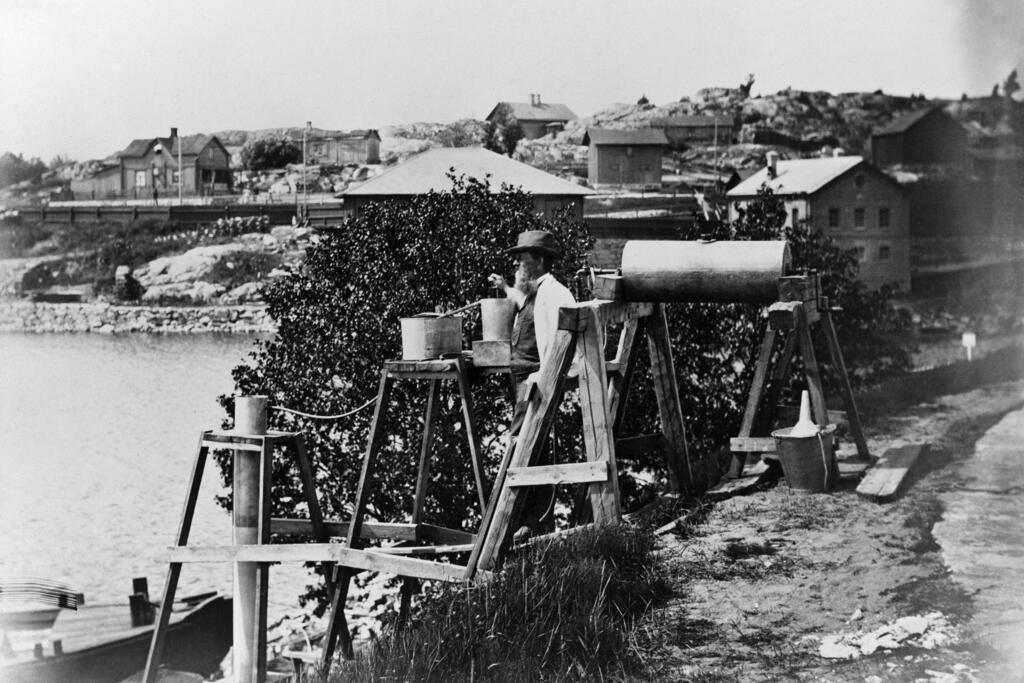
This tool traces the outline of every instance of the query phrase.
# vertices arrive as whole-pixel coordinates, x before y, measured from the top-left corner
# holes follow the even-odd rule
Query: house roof
[[[591,190],[567,181],[523,163],[479,147],[439,148],[423,152],[356,187],[342,192],[339,196],[408,196],[449,189],[452,183],[447,175],[451,169],[458,175],[462,174],[480,179],[490,176],[491,192],[498,193],[504,183],[535,195],[584,196],[592,194]]]
[[[362,140],[374,138],[380,141],[380,137],[378,131],[374,129],[366,129],[364,130],[355,130],[333,134],[324,134],[309,138],[310,141],[341,140]]]
[[[775,178],[769,178],[768,169],[763,168],[744,180],[726,194],[730,197],[755,196],[764,183],[777,195],[797,195],[812,194],[865,161],[859,156],[843,156],[811,159],[779,160],[776,164],[777,172]]]
[[[677,116],[655,118],[650,121],[651,127],[711,127],[717,125],[721,127],[732,127],[734,124],[734,118],[726,115],[679,115]]]
[[[668,144],[668,140],[665,134],[661,129],[649,128],[634,130],[627,130],[592,128],[588,128],[583,140],[583,145],[632,145],[636,146],[647,145],[659,145],[663,146]]]
[[[519,121],[568,121],[578,118],[576,114],[564,104],[552,103],[541,103],[536,105],[520,102],[499,102],[487,116],[485,120],[490,120],[502,106],[508,107],[512,116]]]
[[[934,111],[942,111],[935,107],[930,107],[923,109],[913,111],[895,119],[885,126],[873,132],[873,136],[880,136],[904,133]]]
[[[168,150],[173,157],[178,155],[178,143],[180,143],[182,156],[192,156],[199,155],[210,143],[215,141],[219,145],[219,141],[214,135],[197,134],[188,136],[172,138],[164,137],[141,139],[135,139],[121,152],[116,156],[130,158],[137,158],[146,156],[154,145],[160,144],[163,150]]]

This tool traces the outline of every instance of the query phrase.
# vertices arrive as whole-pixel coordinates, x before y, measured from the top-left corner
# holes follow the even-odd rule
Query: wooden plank
[[[822,427],[829,424],[822,380],[814,349],[808,320],[801,306],[797,310],[797,324],[796,333],[801,354],[811,403],[811,409],[816,423]]]
[[[505,486],[504,480],[508,467],[525,467],[536,461],[542,449],[562,396],[564,378],[572,362],[576,343],[575,334],[566,330],[559,330],[542,366],[522,428],[511,452],[507,452],[495,481],[488,507],[480,526],[478,542],[467,565],[466,578],[471,580],[477,569],[490,570],[497,564],[513,520],[518,489]]]
[[[769,467],[764,461],[760,460],[746,469],[746,473],[742,476],[730,479],[724,479],[708,491],[706,495],[711,500],[719,500],[746,493],[763,484],[772,475]]]
[[[361,526],[361,539],[369,539],[407,541],[418,541],[417,525],[405,523],[364,522]],[[313,536],[313,528],[311,520],[292,518],[272,518],[271,523],[271,532],[275,534],[302,535]],[[338,520],[324,520],[323,525],[326,537],[347,537],[350,526],[349,522]]]
[[[433,360],[392,360],[384,362],[384,368],[385,372],[398,374],[411,373],[454,373],[456,370],[455,363],[455,359]]]
[[[645,321],[641,318],[633,318],[625,321],[621,331],[614,363],[621,369],[617,376],[609,378],[609,411],[612,417],[613,433],[618,434],[625,416],[629,392],[635,370],[638,354],[636,340],[643,333]],[[610,371],[606,364],[606,374]]]
[[[455,553],[470,552],[474,546],[473,542],[464,544],[435,545],[429,546],[389,546],[374,548],[372,552],[390,555],[438,555]]]
[[[776,444],[774,438],[770,437],[734,437],[730,439],[730,449],[732,452],[755,453],[772,453],[776,452]]]
[[[323,526],[323,517],[316,491],[315,480],[311,461],[306,450],[304,440],[300,434],[291,440],[291,445],[294,450],[296,459],[298,463],[303,484],[304,495],[306,496],[312,528],[313,537],[320,542],[327,542],[327,535]]]
[[[385,431],[384,426],[393,380],[387,373],[383,372],[380,381],[371,429],[362,464],[356,499],[353,508],[353,514],[349,527],[347,538],[347,544],[349,548],[360,548],[362,519],[368,502],[375,462]]]
[[[425,541],[440,544],[462,544],[475,542],[477,535],[472,533],[467,532],[424,523],[420,525],[420,528],[418,536],[420,541]]]
[[[769,366],[777,335],[777,331],[769,326],[765,332],[755,366],[755,375],[752,382],[741,425],[739,437],[744,438],[750,436],[763,398]],[[728,477],[734,479],[741,475],[745,464],[746,452],[732,448],[733,452]]]
[[[166,558],[169,562],[182,563],[253,562],[269,563],[294,562],[332,562],[354,569],[385,572],[431,580],[460,581],[464,580],[465,568],[464,566],[390,555],[376,550],[351,549],[340,543],[289,544],[186,547],[174,546],[168,548]]]
[[[663,451],[667,445],[663,434],[657,433],[655,434],[643,435],[618,439],[616,442],[616,456],[620,459],[625,458],[629,459],[636,458],[646,453],[653,451]]]
[[[685,430],[671,351],[669,331],[663,305],[658,304],[646,326],[648,338],[648,349],[651,361],[651,369],[662,427],[668,446],[666,453],[671,492],[678,492],[690,485],[692,481]]]
[[[851,478],[858,477],[874,464],[870,461],[860,460],[847,460],[841,459],[837,461],[839,472],[841,477],[847,477]]]
[[[604,365],[605,328],[597,323],[598,310],[590,312],[592,323],[581,335],[582,360],[579,364],[579,389],[585,450],[588,461],[605,464],[605,473],[601,479],[592,481],[589,487],[589,495],[595,523],[606,524],[618,522],[621,518],[614,436],[608,396],[608,385]]]
[[[520,487],[554,484],[564,484],[602,482],[608,481],[608,463],[604,461],[592,462],[574,463],[540,466],[509,468],[505,480],[507,486]]]
[[[860,495],[877,502],[887,502],[894,499],[898,494],[906,477],[916,461],[928,449],[928,444],[911,444],[888,449],[867,473],[855,491]]]
[[[238,434],[231,431],[217,430],[209,430],[203,433],[203,444],[214,447],[230,445],[233,450],[242,450],[260,452],[264,441],[269,440],[275,445],[286,443],[295,437],[301,437],[301,433],[274,431],[270,431],[265,435],[250,435]]]
[[[624,322],[628,320],[651,315],[654,309],[654,305],[649,303],[629,303],[617,301],[591,300],[560,307],[558,322],[558,329],[580,332],[584,331],[588,325],[595,324],[602,326]],[[597,311],[596,321],[591,316],[589,311]]]

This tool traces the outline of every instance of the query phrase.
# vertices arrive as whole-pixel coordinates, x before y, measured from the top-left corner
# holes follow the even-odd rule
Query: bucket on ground
[[[827,425],[818,429],[818,434],[803,436],[792,436],[793,427],[772,431],[777,447],[777,452],[787,483],[791,489],[810,492],[825,492],[830,490],[838,480],[839,475],[838,466],[833,447],[835,425]]]
[[[402,360],[424,360],[435,359],[445,354],[460,353],[462,349],[462,328],[463,318],[459,316],[450,316],[440,317],[436,314],[424,313],[413,317],[400,319],[402,338]]]

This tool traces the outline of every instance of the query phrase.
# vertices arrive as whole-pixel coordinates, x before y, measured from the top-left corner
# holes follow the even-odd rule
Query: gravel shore
[[[0,332],[41,333],[97,333],[101,334],[138,333],[170,333],[187,334],[217,332],[224,333],[268,333],[276,330],[265,306],[251,305],[227,306],[170,307],[116,305],[108,303],[42,303],[22,301],[2,301],[0,305]]]

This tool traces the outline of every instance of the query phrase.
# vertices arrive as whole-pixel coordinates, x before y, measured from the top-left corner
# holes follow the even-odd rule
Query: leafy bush
[[[291,140],[283,136],[277,135],[267,135],[269,136],[247,140],[243,146],[240,155],[243,167],[249,170],[279,169],[289,164],[301,162],[302,158],[302,148]]]
[[[424,598],[411,628],[390,634],[375,645],[369,654],[342,664],[329,681],[376,681],[380,680],[453,681],[596,680],[638,672],[643,654],[635,628],[654,603],[669,593],[665,568],[654,552],[655,538],[649,530],[622,525],[586,530],[552,542],[535,544],[509,560],[492,582],[477,586],[446,584],[432,586]]]

